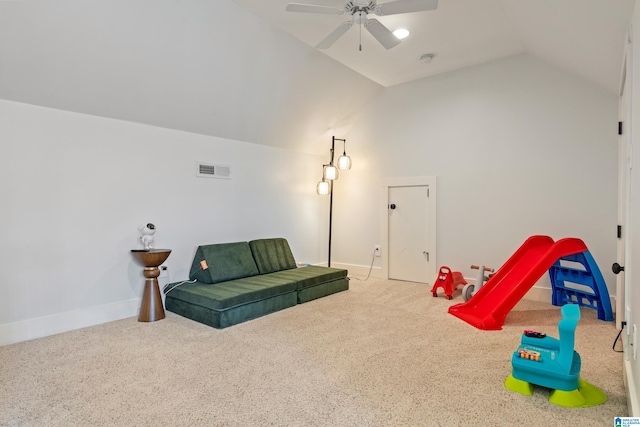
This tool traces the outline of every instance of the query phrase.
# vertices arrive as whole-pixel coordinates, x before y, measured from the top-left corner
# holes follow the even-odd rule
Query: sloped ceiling
[[[65,110],[319,154],[324,154],[330,135],[343,136],[367,104],[383,87],[418,79],[517,54],[529,54],[616,93],[619,80],[626,29],[635,1],[629,0],[442,0],[435,11],[379,18],[388,26],[408,26],[413,35],[393,49],[385,50],[363,32],[363,51],[358,53],[355,28],[327,51],[312,48],[345,17],[285,13],[285,0],[0,0],[0,98]],[[422,53],[436,53],[434,61],[427,65],[417,62]],[[340,5],[343,0],[316,0],[315,4]]]
[[[440,0],[437,10],[389,16],[373,16],[390,29],[407,28],[412,34],[396,47],[386,50],[368,33],[354,26],[331,47],[322,52],[384,86],[390,86],[517,54],[528,54],[586,79],[616,93],[619,81],[625,35],[635,0]],[[304,13],[286,12],[285,7],[292,0],[234,0],[248,9],[313,47],[349,17]],[[299,3],[336,7],[342,7],[345,0],[294,0]],[[429,52],[436,55],[431,63],[423,64],[418,59]],[[363,51],[359,51],[360,36],[362,40]],[[379,4],[394,0],[378,0]]]
[[[27,0],[23,1],[0,1],[0,98],[8,100],[237,140],[313,153],[324,154],[332,134],[343,135],[369,100],[381,89],[379,85],[306,45],[229,0]]]

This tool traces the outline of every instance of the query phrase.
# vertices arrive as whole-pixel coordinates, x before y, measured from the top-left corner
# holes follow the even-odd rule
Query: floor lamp
[[[338,179],[339,174],[338,170],[347,170],[351,168],[352,163],[350,157],[346,155],[346,139],[338,139],[333,136],[330,152],[330,162],[323,165],[323,174],[322,179],[317,185],[317,195],[330,195],[329,216],[328,256],[328,267],[332,266],[331,265],[332,227],[333,195],[333,181]],[[336,167],[334,164],[335,141],[343,141],[343,154],[338,159]]]

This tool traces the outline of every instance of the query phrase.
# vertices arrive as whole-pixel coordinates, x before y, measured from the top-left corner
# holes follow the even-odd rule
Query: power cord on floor
[[[626,323],[624,320],[621,324],[621,326],[622,326],[615,339],[612,348],[612,350],[619,353],[623,353],[625,351],[623,350],[615,350],[616,344],[620,338],[621,334],[624,329],[626,325]]]
[[[375,251],[372,255],[372,259],[369,271],[367,277],[363,280],[356,277],[348,277],[348,279],[353,279],[361,281],[367,281],[370,276],[375,259]]]
[[[195,279],[191,281],[184,281],[177,284],[176,284],[168,290],[163,290],[163,291],[165,295],[167,294],[176,288],[186,283],[194,283],[198,280]],[[163,288],[166,289],[166,288],[168,285]]]

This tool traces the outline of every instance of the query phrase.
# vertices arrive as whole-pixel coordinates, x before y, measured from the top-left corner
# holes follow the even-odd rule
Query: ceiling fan
[[[291,12],[302,12],[335,15],[351,14],[351,19],[343,23],[317,45],[317,49],[326,49],[330,47],[349,29],[355,24],[359,25],[361,30],[362,26],[381,44],[388,50],[400,43],[399,39],[377,19],[369,19],[367,15],[372,14],[382,16],[432,10],[438,8],[438,0],[397,0],[377,5],[377,0],[344,0],[343,8],[297,3],[289,3],[285,10]]]

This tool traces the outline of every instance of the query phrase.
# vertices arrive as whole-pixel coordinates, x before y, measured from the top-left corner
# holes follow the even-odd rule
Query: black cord
[[[367,276],[364,280],[360,279],[356,277],[349,277],[349,279],[353,279],[352,278],[356,280],[364,281],[368,280],[369,276],[370,276],[375,259],[375,251],[372,255],[372,259],[368,275]]]
[[[625,325],[626,327],[626,322],[622,322],[622,326],[615,339],[612,348],[612,350],[619,353],[623,353],[625,351],[623,350],[616,350],[615,348],[616,344],[620,338],[621,334],[624,329]]]

